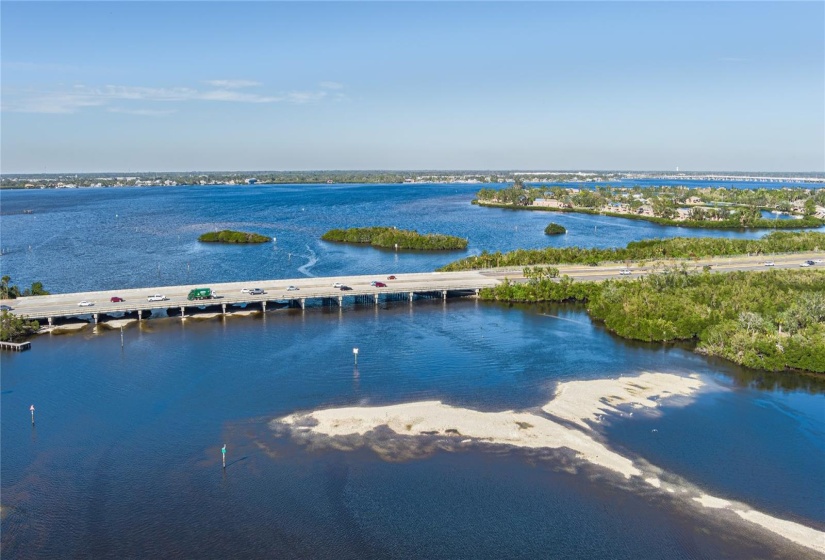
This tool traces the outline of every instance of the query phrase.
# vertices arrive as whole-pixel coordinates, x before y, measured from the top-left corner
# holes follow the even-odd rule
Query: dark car
[[[375,287],[383,288],[388,286],[386,284],[382,282],[376,281],[374,284]]]
[[[353,289],[349,286],[345,285],[341,285],[339,289],[342,291],[349,291]]]
[[[122,298],[117,296],[114,296],[110,298],[110,302],[115,303],[122,302],[126,301]]]
[[[391,280],[396,280],[396,276],[395,275],[391,275],[386,279]]]
[[[13,309],[13,308],[7,305],[0,305],[0,311],[12,311]]]

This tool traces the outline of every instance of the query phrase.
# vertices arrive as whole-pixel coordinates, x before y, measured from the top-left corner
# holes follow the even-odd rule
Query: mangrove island
[[[368,244],[376,247],[409,250],[427,250],[438,251],[467,249],[468,239],[440,234],[421,234],[414,230],[402,230],[391,227],[365,227],[363,228],[333,229],[325,233],[321,238],[322,240],[343,243]]]
[[[263,243],[271,241],[270,237],[265,236],[253,233],[242,232],[230,230],[221,230],[223,231],[205,233],[198,238],[199,242],[222,243],[236,243],[240,244],[257,243]]]

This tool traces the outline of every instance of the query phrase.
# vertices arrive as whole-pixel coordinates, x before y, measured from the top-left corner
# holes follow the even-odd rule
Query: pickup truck
[[[149,302],[164,301],[168,299],[168,298],[163,295],[156,294],[156,295],[149,296],[147,299]]]

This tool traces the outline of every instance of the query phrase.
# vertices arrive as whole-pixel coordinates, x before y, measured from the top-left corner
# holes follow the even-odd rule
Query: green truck
[[[196,300],[211,299],[213,294],[211,288],[196,288],[189,291],[187,298],[189,300]]]

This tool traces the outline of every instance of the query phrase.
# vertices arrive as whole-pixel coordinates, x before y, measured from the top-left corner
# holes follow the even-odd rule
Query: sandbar
[[[660,492],[694,507],[728,513],[725,518],[734,521],[737,517],[809,549],[825,554],[825,533],[798,523],[771,516],[755,510],[744,504],[715,497],[688,483],[674,483],[660,477],[662,471],[640,458],[635,461],[609,448],[594,427],[603,416],[622,415],[619,406],[625,405],[648,412],[656,412],[661,399],[667,399],[676,404],[684,404],[705,385],[699,377],[659,373],[644,373],[637,376],[558,383],[552,400],[537,411],[519,411],[485,412],[451,406],[438,401],[425,401],[373,407],[347,407],[296,413],[272,420],[269,425],[274,431],[287,434],[300,443],[327,445],[344,450],[366,447],[386,456],[388,452],[404,456],[405,448],[412,448],[421,441],[435,438],[448,444],[437,448],[455,450],[474,444],[536,449],[570,449],[578,460],[606,469],[626,479],[640,480],[651,492]]]

